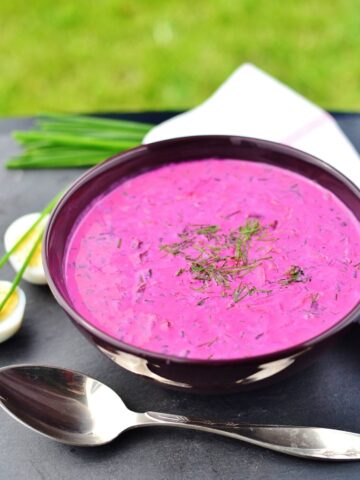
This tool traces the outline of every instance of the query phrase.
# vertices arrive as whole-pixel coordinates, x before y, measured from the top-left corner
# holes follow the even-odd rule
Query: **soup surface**
[[[183,357],[207,359],[243,358],[287,348],[313,338],[335,324],[355,306],[360,296],[360,226],[353,214],[329,191],[302,176],[280,168],[246,161],[207,159],[167,165],[125,180],[95,200],[81,216],[69,239],[65,263],[67,288],[75,309],[89,322],[106,333],[129,344],[152,351]]]

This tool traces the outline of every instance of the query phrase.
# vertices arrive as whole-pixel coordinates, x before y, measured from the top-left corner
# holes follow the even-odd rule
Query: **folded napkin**
[[[348,177],[360,187],[360,158],[357,152],[335,121],[328,113],[288,87],[251,64],[244,64],[236,70],[212,96],[198,107],[177,116],[153,128],[145,137],[144,143],[185,136],[221,134],[246,136],[265,139],[286,144],[307,152],[327,162]]]

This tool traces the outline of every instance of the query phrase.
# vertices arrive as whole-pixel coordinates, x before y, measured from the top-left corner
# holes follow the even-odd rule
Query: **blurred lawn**
[[[186,108],[201,102],[242,62],[251,61],[328,109],[360,110],[360,0],[196,0],[188,1],[156,0],[57,0],[3,0],[0,4],[0,115],[28,114],[46,111],[95,111]]]

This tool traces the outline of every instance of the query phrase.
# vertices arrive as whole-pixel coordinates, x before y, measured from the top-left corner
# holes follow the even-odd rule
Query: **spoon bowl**
[[[92,378],[77,372],[63,369],[44,366],[33,366],[21,365],[14,368],[7,368],[0,370],[0,400],[3,408],[11,415],[25,425],[46,436],[64,443],[82,446],[92,446],[105,444],[111,441],[132,424],[132,413],[126,407],[119,396],[111,389],[102,383]]]

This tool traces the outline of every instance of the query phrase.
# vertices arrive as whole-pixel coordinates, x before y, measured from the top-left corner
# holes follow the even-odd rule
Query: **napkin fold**
[[[244,64],[237,69],[218,89],[210,98],[197,107],[170,119],[155,127],[145,136],[144,143],[185,136],[222,134],[248,136],[284,143],[309,153],[323,160],[339,170],[360,187],[360,156],[332,117],[328,113],[273,77],[251,64]]]

